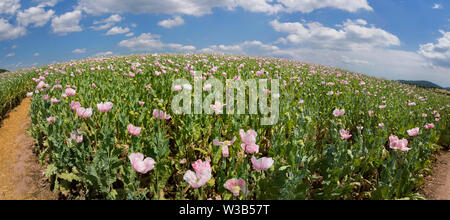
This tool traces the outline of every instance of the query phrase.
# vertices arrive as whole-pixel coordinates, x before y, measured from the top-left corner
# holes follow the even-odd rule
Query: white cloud
[[[17,54],[13,53],[10,53],[5,56],[5,57],[9,58],[7,57],[13,57]]]
[[[34,53],[33,57],[34,56],[37,57],[41,55],[38,53]]]
[[[316,48],[330,48],[343,50],[354,49],[359,49],[377,47],[387,47],[400,45],[400,40],[396,36],[381,29],[371,26],[367,26],[367,21],[360,19],[356,20],[347,20],[342,25],[338,25],[339,29],[332,28],[323,26],[321,23],[315,22],[308,23],[290,22],[283,23],[276,20],[270,22],[271,26],[278,32],[287,33],[287,37],[280,38],[278,42],[285,44],[289,44],[313,47]]]
[[[281,3],[286,7],[286,11],[291,12],[295,12],[300,11],[298,12],[308,13],[318,9],[332,7],[330,8],[335,8],[351,12],[355,12],[361,10],[373,11],[372,7],[368,4],[367,0],[277,0]]]
[[[84,48],[82,49],[75,49],[71,52],[73,53],[78,54],[86,53],[87,50]]]
[[[52,10],[45,11],[45,9],[41,7],[37,6],[39,7],[33,7],[29,8],[22,12],[22,11],[18,12],[17,16],[17,20],[20,25],[26,27],[31,24],[33,24],[35,28],[36,27],[40,27],[45,25],[51,19],[55,12]]]
[[[276,46],[265,44],[259,41],[245,41],[245,42],[233,45],[213,45],[207,48],[200,50],[201,53],[216,53],[235,54],[239,55],[240,54],[259,56],[269,56],[273,54],[275,52],[279,51],[280,49]]]
[[[236,0],[236,6],[242,7],[244,9],[251,12],[258,12],[272,14],[277,13],[281,11],[286,10],[281,4],[270,4],[268,3],[273,1],[271,0]]]
[[[158,25],[169,29],[174,27],[179,26],[184,24],[184,20],[180,16],[175,16],[173,19],[169,19],[158,22]]]
[[[207,14],[211,14],[213,8],[223,8],[228,10],[232,10],[239,7],[251,12],[256,12],[272,14],[282,12],[301,12],[308,13],[315,10],[329,7],[354,12],[361,10],[373,11],[366,0],[167,0],[163,1],[157,0],[129,0],[125,1],[119,0],[79,0],[78,9],[83,10],[89,14],[93,14],[97,15],[107,13],[124,13],[128,12],[132,13],[179,14],[197,16],[201,16]]]
[[[115,14],[103,20],[99,21],[94,21],[93,24],[99,26],[92,26],[91,29],[98,30],[105,30],[112,27],[115,24],[122,21],[123,19],[120,15],[116,14]]]
[[[11,25],[8,21],[2,18],[0,18],[0,42],[3,41],[8,40],[12,40],[22,36],[26,34],[26,30],[24,27],[20,26],[15,26]]]
[[[445,32],[441,29],[440,32],[443,36],[442,38],[439,38],[437,43],[428,43],[420,46],[418,53],[422,55],[429,60],[435,65],[447,67],[450,67],[450,32]]]
[[[17,10],[21,7],[20,2],[20,0],[1,0],[0,3],[0,14],[8,14],[12,15],[16,13]]]
[[[53,32],[60,35],[66,35],[69,33],[74,32],[78,32],[82,31],[82,29],[79,25],[79,23],[82,17],[82,12],[78,10],[74,10],[76,11],[68,12],[58,17],[54,17],[52,20],[52,24],[51,24]]]
[[[165,49],[169,50],[184,51],[192,51],[196,49],[194,46],[186,46],[179,44],[165,44],[160,40],[160,36],[151,34],[149,33],[144,33],[139,36],[140,37],[135,37],[130,39],[121,41],[119,44],[119,46],[128,48],[129,49],[133,51],[157,51]]]
[[[130,37],[134,36],[134,33],[130,33],[126,34],[126,37]]]
[[[131,30],[127,27],[125,28],[119,27],[114,27],[110,29],[106,34],[107,36],[111,35],[115,35],[127,33]]]
[[[33,2],[39,2],[38,7],[53,7],[57,4],[59,0],[33,0]]]
[[[105,57],[114,55],[114,53],[110,51],[106,51],[108,52],[100,52],[94,55],[94,57]]]
[[[435,3],[433,7],[433,9],[442,9],[442,5],[440,4]]]

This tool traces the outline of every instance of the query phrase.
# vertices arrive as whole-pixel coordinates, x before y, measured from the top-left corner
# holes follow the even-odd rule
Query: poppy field
[[[449,130],[450,97],[393,81],[383,80],[335,68],[282,59],[219,55],[186,54],[150,54],[142,55],[88,59],[25,70],[10,82],[0,81],[0,107],[12,99],[8,89],[15,88],[25,91],[12,91],[20,97],[26,94],[33,100],[30,112],[32,123],[29,132],[38,144],[36,148],[40,161],[46,168],[45,176],[51,181],[54,191],[67,198],[122,200],[158,199],[195,200],[242,200],[389,199],[420,198],[417,192],[431,168],[433,156],[441,149],[437,143],[448,146],[448,141],[442,141],[444,132]],[[174,97],[184,92],[193,96],[196,89],[194,84],[200,82],[204,100],[214,90],[214,86],[206,82],[210,79],[244,81],[251,79],[268,82],[263,92],[273,106],[279,99],[278,120],[273,125],[263,125],[260,120],[268,114],[248,114],[252,110],[246,105],[244,114],[227,114],[229,103],[217,100],[204,104],[212,111],[208,114],[180,114],[172,111]],[[252,93],[251,85],[246,92],[246,104],[252,99],[261,99],[261,93]],[[279,92],[274,89],[274,80],[279,80]],[[177,84],[177,79],[184,79],[190,83]],[[195,77],[194,72],[202,72],[201,77]]]

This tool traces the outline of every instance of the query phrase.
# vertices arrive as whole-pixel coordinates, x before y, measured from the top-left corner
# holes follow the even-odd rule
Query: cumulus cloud
[[[130,39],[124,40],[119,43],[119,46],[128,48],[132,51],[159,51],[165,49],[165,50],[188,51],[192,51],[196,49],[194,46],[186,46],[179,44],[167,44],[163,43],[160,39],[160,36],[151,34],[152,33],[144,33],[139,36],[140,37],[135,37]]]
[[[271,0],[236,0],[234,6],[231,7],[237,7],[237,6],[241,7],[245,10],[252,12],[259,12],[264,13],[273,14],[286,10],[281,4],[268,4],[271,2],[275,2]]]
[[[53,7],[57,4],[59,0],[33,0],[33,2],[39,2],[38,6],[41,7]]]
[[[366,21],[361,19],[356,20],[347,20],[342,25],[338,25],[339,29],[332,28],[323,26],[321,23],[315,22],[308,23],[292,22],[280,22],[277,20],[270,21],[270,25],[278,32],[285,33],[289,36],[278,39],[279,43],[305,46],[317,48],[330,48],[342,50],[355,49],[362,49],[376,47],[387,47],[400,45],[400,41],[398,37],[384,30],[372,26],[368,26]]]
[[[84,48],[80,49],[75,49],[71,52],[73,53],[78,54],[86,53],[87,50]]]
[[[37,57],[41,55],[38,53],[34,53],[33,57],[34,56]]]
[[[115,35],[127,33],[131,30],[127,27],[125,28],[119,27],[114,27],[110,29],[106,34],[107,36],[111,35]]]
[[[198,52],[205,53],[220,53],[229,54],[246,55],[263,56],[267,56],[272,55],[276,52],[280,50],[277,46],[272,45],[268,44],[265,44],[259,41],[246,41],[241,43],[232,45],[213,45],[207,48],[202,49]]]
[[[13,53],[10,53],[5,56],[5,57],[9,58],[7,57],[13,57],[17,54]]]
[[[78,9],[83,10],[89,14],[120,13],[130,12],[133,13],[153,13],[176,14],[181,14],[197,16],[201,16],[207,14],[211,14],[213,8],[223,8],[228,10],[232,10],[239,7],[251,12],[256,12],[272,14],[280,12],[301,12],[308,13],[315,10],[323,8],[335,8],[351,12],[355,12],[359,10],[363,10],[372,11],[372,9],[366,0],[167,0],[163,1],[157,0],[130,0],[126,1],[118,0],[79,0]]]
[[[17,20],[20,25],[25,27],[32,24],[36,27],[40,27],[45,25],[51,19],[55,12],[51,10],[46,11],[42,6],[37,6],[39,7],[33,7],[29,8],[22,12],[22,11],[18,12],[17,16]]]
[[[24,27],[20,26],[15,26],[11,24],[6,20],[2,18],[0,18],[0,42],[3,41],[8,40],[12,40],[22,36],[26,34],[26,30]]]
[[[447,67],[450,67],[450,32],[446,32],[442,30],[440,30],[440,32],[443,36],[439,38],[437,43],[428,43],[420,46],[418,53],[422,55],[430,61],[435,65]]]
[[[82,31],[82,29],[79,25],[79,23],[82,17],[82,12],[78,10],[74,10],[76,11],[68,12],[58,17],[54,17],[52,20],[52,24],[51,24],[53,32],[60,35],[66,35],[69,33],[74,32],[78,32]]]
[[[11,15],[15,14],[17,10],[21,7],[20,2],[20,0],[1,0],[0,3],[0,15],[3,14],[7,14]]]
[[[286,11],[291,12],[299,12],[308,13],[318,9],[325,8],[335,8],[351,12],[355,12],[361,10],[373,11],[372,7],[368,4],[367,0],[277,0],[281,3],[286,7]]]
[[[116,14],[114,14],[107,18],[99,21],[94,21],[93,24],[97,26],[92,26],[91,29],[98,30],[105,30],[112,27],[115,24],[122,21],[123,19],[120,15]]]
[[[106,51],[108,52],[100,52],[95,54],[94,57],[106,57],[114,55],[114,53],[110,51]]]
[[[433,9],[442,9],[442,5],[440,4],[435,3],[433,7]]]
[[[158,22],[158,25],[169,29],[174,27],[179,26],[184,24],[184,20],[180,16],[175,16],[173,19],[169,19]]]

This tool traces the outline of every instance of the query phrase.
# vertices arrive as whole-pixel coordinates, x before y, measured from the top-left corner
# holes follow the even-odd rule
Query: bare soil
[[[425,184],[422,188],[420,192],[426,199],[431,200],[450,200],[450,150],[443,150],[438,157],[434,167],[432,171],[432,175],[428,176]]]
[[[29,115],[30,99],[24,99],[20,105],[8,114],[6,119],[2,123],[0,129],[0,200],[51,200],[59,198],[50,191],[50,187],[44,177],[44,169],[39,165],[37,157],[33,153],[33,148],[35,144],[34,139],[26,133],[31,123]]]

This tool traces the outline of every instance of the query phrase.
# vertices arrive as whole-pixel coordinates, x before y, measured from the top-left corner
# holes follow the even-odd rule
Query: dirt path
[[[37,163],[37,158],[32,151],[34,144],[34,140],[26,132],[31,123],[28,111],[30,107],[30,99],[26,99],[15,109],[9,115],[0,125],[0,200],[37,200],[58,199],[50,190],[43,178],[43,168]]]
[[[426,182],[423,188],[420,193],[425,196],[426,199],[433,200],[450,200],[450,150],[443,150],[437,161],[434,168],[433,167],[432,175],[426,178]]]

